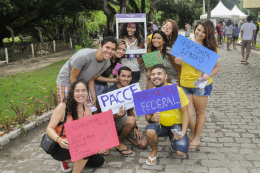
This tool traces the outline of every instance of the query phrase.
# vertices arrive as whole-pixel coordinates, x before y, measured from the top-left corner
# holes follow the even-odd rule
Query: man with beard
[[[56,81],[57,87],[57,93],[58,99],[60,103],[65,99],[70,89],[70,85],[75,81],[81,79],[85,82],[89,82],[89,89],[92,96],[92,104],[95,105],[96,103],[96,98],[95,91],[94,87],[95,79],[103,73],[110,65],[110,60],[112,56],[115,52],[117,45],[116,39],[110,36],[104,38],[99,45],[99,49],[90,49],[88,48],[80,50],[71,57],[63,66],[60,71]]]
[[[184,92],[181,88],[177,86],[181,104],[181,108],[173,110],[173,114],[177,115],[176,116],[176,120],[174,125],[168,127],[159,124],[161,117],[161,113],[157,112],[153,114],[147,114],[145,117],[148,123],[149,123],[146,128],[146,136],[147,140],[151,147],[152,151],[148,157],[146,161],[146,165],[154,165],[156,161],[158,154],[157,146],[158,142],[158,137],[162,137],[169,136],[171,143],[171,147],[172,151],[177,152],[177,156],[184,156],[188,152],[189,144],[189,140],[187,134],[188,120],[189,122],[188,115],[188,110],[187,106],[189,102],[188,98]],[[167,80],[167,76],[165,67],[161,64],[156,64],[158,65],[153,66],[151,70],[151,81],[155,87],[160,87],[169,85],[166,80]],[[171,132],[171,129],[177,129],[179,134]]]
[[[120,152],[121,154],[126,155],[130,154],[134,151],[131,150],[125,145],[124,140],[126,139],[128,140],[136,146],[140,148],[146,148],[147,144],[147,141],[142,133],[138,130],[138,126],[136,124],[136,120],[135,115],[133,109],[135,108],[132,108],[126,111],[123,107],[123,106],[119,108],[119,113],[115,114],[114,117],[116,128],[118,134],[119,140],[120,145],[116,147],[116,150]],[[121,67],[118,71],[117,80],[118,78],[118,84],[115,84],[108,89],[105,93],[122,88],[129,85],[131,80],[132,80],[132,72],[130,68],[126,67]]]

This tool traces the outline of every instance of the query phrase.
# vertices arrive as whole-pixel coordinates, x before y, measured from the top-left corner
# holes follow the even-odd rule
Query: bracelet
[[[137,125],[133,128],[138,129],[138,126]]]
[[[60,141],[63,139],[61,137],[58,142],[60,145]]]
[[[151,120],[152,116],[149,118],[149,123],[155,123],[155,122]]]
[[[59,141],[57,140],[61,137],[59,135],[56,140],[57,143]]]

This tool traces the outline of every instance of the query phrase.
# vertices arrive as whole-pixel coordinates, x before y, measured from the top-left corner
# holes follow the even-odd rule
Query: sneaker
[[[64,161],[60,161],[61,168],[63,172],[69,172],[73,169],[68,165],[69,164]]]

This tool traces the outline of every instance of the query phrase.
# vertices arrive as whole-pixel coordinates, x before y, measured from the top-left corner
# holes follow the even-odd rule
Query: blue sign
[[[206,74],[210,75],[210,74],[217,62],[220,56],[220,55],[201,45],[181,35],[179,35],[170,53],[172,55],[176,57],[181,57],[184,62],[205,73]]]
[[[146,90],[134,93],[133,94],[134,103],[135,107],[136,115],[138,116],[155,113],[157,112],[161,112],[169,110],[181,108],[181,106],[178,89],[176,84],[172,84],[174,85],[169,85],[151,89]]]

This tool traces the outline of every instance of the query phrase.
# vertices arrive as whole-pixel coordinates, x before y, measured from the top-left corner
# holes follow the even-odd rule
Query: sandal
[[[148,158],[147,160],[146,158],[146,164],[150,166],[156,165],[155,164],[156,160],[158,156],[158,154],[155,156],[157,157],[151,158],[149,154]],[[148,159],[152,162],[155,160],[155,162],[151,164],[151,163],[148,162]]]
[[[122,152],[129,151],[131,150],[127,147],[127,149],[125,150],[121,150],[116,147],[116,150],[122,154],[125,155],[129,155],[133,153],[134,152],[126,154]]]
[[[200,141],[199,144],[195,145],[189,145],[189,149],[193,149],[197,148],[200,144]],[[191,146],[195,146],[191,148],[190,148]]]

